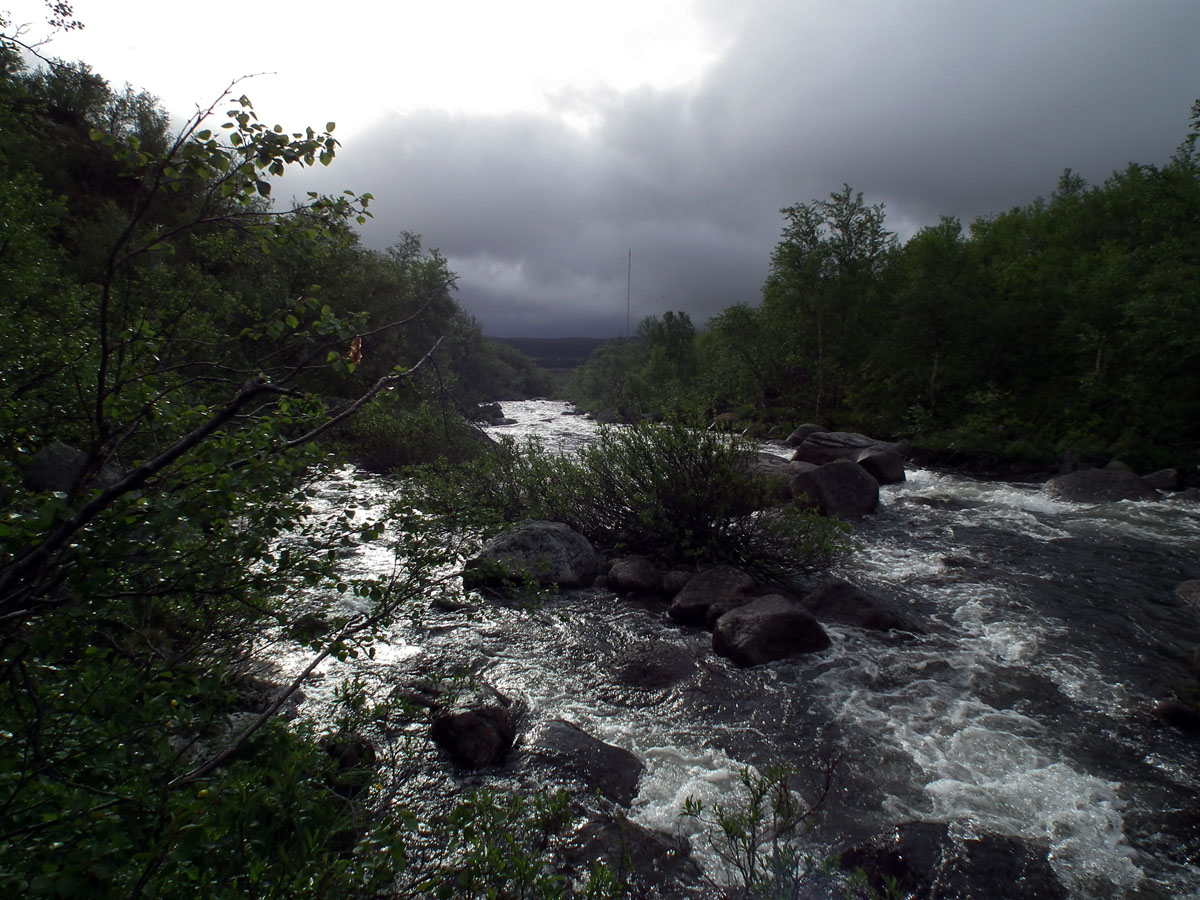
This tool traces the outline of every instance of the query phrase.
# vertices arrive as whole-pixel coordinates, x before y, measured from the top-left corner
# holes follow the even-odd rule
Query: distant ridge
[[[607,342],[605,338],[516,338],[494,338],[492,339],[513,347],[532,359],[541,367],[549,369],[573,369],[583,364],[595,349]]]

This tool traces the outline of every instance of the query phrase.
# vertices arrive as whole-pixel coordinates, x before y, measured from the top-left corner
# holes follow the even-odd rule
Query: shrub
[[[398,398],[389,395],[356,415],[345,430],[343,437],[348,455],[363,468],[380,473],[442,459],[457,461],[468,459],[477,453],[483,441],[478,431],[455,410],[446,409],[429,400],[424,400],[407,409]]]
[[[425,483],[432,503],[443,508],[467,500],[477,517],[488,511],[506,522],[529,517],[563,522],[581,532],[601,549],[656,556],[668,564],[726,562],[777,576],[830,565],[848,551],[844,525],[791,506],[755,511],[769,507],[774,487],[752,470],[756,450],[749,442],[676,424],[643,424],[602,429],[597,440],[574,457],[555,455],[536,443],[505,444],[481,464],[455,475],[444,472]]]

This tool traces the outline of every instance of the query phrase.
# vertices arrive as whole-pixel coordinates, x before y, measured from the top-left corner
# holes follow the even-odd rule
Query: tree
[[[160,149],[134,128],[94,120],[114,108],[102,94],[80,107],[94,139],[117,164],[86,170],[81,184],[120,199],[64,229],[71,198],[48,195],[29,155],[2,157],[10,178],[0,192],[0,275],[5,285],[0,314],[24,328],[23,341],[0,346],[0,494],[7,512],[0,533],[0,792],[0,890],[23,895],[172,896],[370,894],[392,878],[396,835],[375,832],[370,853],[354,851],[361,825],[326,784],[331,762],[313,743],[271,724],[297,679],[251,720],[232,730],[225,724],[242,657],[268,625],[311,646],[314,660],[353,653],[405,603],[434,589],[437,578],[424,531],[413,522],[400,533],[410,565],[392,577],[346,583],[368,612],[329,612],[312,628],[288,602],[302,584],[337,586],[331,547],[378,524],[308,522],[306,474],[324,455],[313,442],[390,388],[420,376],[438,345],[435,339],[416,356],[394,357],[371,383],[332,406],[313,390],[335,373],[350,377],[363,361],[363,334],[381,337],[404,324],[331,307],[312,289],[293,294],[284,262],[326,260],[354,242],[348,223],[365,216],[370,195],[317,196],[284,210],[269,205],[273,179],[290,167],[330,163],[337,149],[332,127],[289,133],[260,124],[248,98],[235,98],[221,128],[207,127],[216,105],[200,112]],[[39,102],[26,105],[25,128],[4,134],[1,145],[77,140],[80,129],[45,130]],[[33,451],[68,441],[66,479],[49,484],[26,480]],[[272,276],[251,287],[221,277],[227,254]],[[25,99],[41,90],[36,78],[7,85]]]
[[[860,192],[854,193],[848,184],[828,198],[781,209],[786,222],[781,239],[772,254],[770,271],[764,290],[764,309],[783,320],[794,365],[810,372],[814,388],[812,411],[818,421],[838,406],[851,369],[862,360],[866,345],[863,326],[869,325],[868,313],[875,280],[894,245],[894,236],[884,228],[883,205],[866,206]]]

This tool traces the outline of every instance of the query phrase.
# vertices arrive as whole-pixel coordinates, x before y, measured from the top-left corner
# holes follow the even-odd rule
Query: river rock
[[[431,726],[430,735],[435,744],[447,752],[457,764],[465,768],[475,769],[504,762],[515,740],[515,727],[507,710],[501,707],[489,706],[477,709],[445,714],[436,717]]]
[[[751,576],[729,565],[717,565],[694,575],[674,598],[668,612],[671,618],[680,624],[693,625],[707,625],[710,606],[723,605],[727,609],[748,601],[751,597],[756,585]]]
[[[819,433],[826,433],[828,430],[819,425],[809,423],[798,426],[785,440],[786,444],[793,447],[798,446],[804,442],[809,436]]]
[[[23,474],[26,487],[35,492],[48,492],[69,493],[81,479],[88,463],[88,454],[59,441],[54,441],[37,451],[26,466]],[[120,480],[120,473],[113,466],[104,466],[93,480],[93,487],[108,488]]]
[[[1151,485],[1131,471],[1121,468],[1105,468],[1101,469],[1082,469],[1051,478],[1045,485],[1045,492],[1052,497],[1070,501],[1093,503],[1127,500],[1152,500],[1158,498],[1158,493]]]
[[[840,865],[846,870],[863,869],[872,888],[883,894],[887,878],[896,879],[899,896],[923,900],[981,900],[985,898],[1003,898],[1007,900],[1067,900],[1069,894],[1056,877],[1048,859],[1048,847],[1040,843],[997,834],[955,835],[946,823],[915,822],[899,825],[891,831],[845,850],[840,855]]]
[[[613,802],[628,806],[636,795],[638,781],[644,766],[638,758],[628,751],[601,741],[571,723],[555,718],[541,726],[529,739],[527,753],[535,763],[548,766],[580,783],[590,791],[598,791]]]
[[[778,502],[785,502],[793,497],[791,480],[794,476],[817,468],[816,464],[788,460],[768,453],[760,453],[752,468],[755,474],[772,482],[774,487],[772,499]]]
[[[673,597],[679,593],[696,574],[696,571],[691,571],[679,569],[672,569],[664,574],[662,581],[662,587],[663,593]]]
[[[797,447],[791,459],[821,465],[837,460],[855,460],[865,452],[879,453],[890,452],[903,456],[906,448],[903,443],[881,441],[857,433],[820,431],[809,434]]]
[[[792,494],[798,504],[816,507],[824,516],[834,516],[845,519],[856,518],[871,513],[877,508],[879,500],[879,484],[860,464],[848,459],[834,461],[797,474],[789,481]]]
[[[1200,580],[1194,579],[1180,583],[1175,589],[1175,594],[1179,599],[1200,611]]]
[[[1154,714],[1167,723],[1188,732],[1200,732],[1200,708],[1193,704],[1173,698],[1156,701],[1154,708]]]
[[[501,406],[498,402],[483,404],[478,404],[472,412],[471,417],[472,421],[492,421],[503,417],[503,410]]]
[[[664,571],[647,558],[642,556],[629,556],[616,560],[612,565],[607,576],[609,586],[617,590],[629,591],[637,593],[660,593],[663,589]]]
[[[691,653],[679,646],[646,641],[626,648],[618,653],[613,661],[616,680],[627,686],[649,690],[661,690],[690,677],[695,670],[696,664]]]
[[[906,478],[903,455],[895,452],[870,450],[861,452],[854,460],[873,477],[880,484],[895,484],[904,482]]]
[[[1144,475],[1143,480],[1156,490],[1169,491],[1176,491],[1183,487],[1183,481],[1179,470],[1174,468],[1167,468]]]
[[[639,825],[624,816],[602,815],[587,823],[572,836],[564,852],[564,862],[576,872],[587,872],[596,862],[605,862],[613,872],[620,873],[625,882],[623,896],[667,899],[700,896],[706,896],[702,870],[691,856],[687,838],[668,835]]]
[[[588,539],[561,523],[535,520],[524,523],[490,540],[476,557],[467,561],[462,574],[464,588],[496,587],[503,590],[526,581],[545,586],[577,587],[590,584],[599,571],[599,559]]]
[[[827,649],[832,642],[817,620],[798,603],[781,595],[766,595],[724,614],[716,621],[713,631],[713,649],[716,654],[730,658],[737,666],[748,667],[805,653]]]
[[[845,581],[835,581],[812,592],[803,598],[802,605],[821,622],[831,622],[880,631],[897,630],[918,633],[922,631],[909,620],[888,607],[884,601]]]
[[[789,481],[794,473],[788,460],[768,453],[759,453],[750,465],[753,473],[762,478],[771,482],[773,487],[773,499],[781,502],[790,499]]]

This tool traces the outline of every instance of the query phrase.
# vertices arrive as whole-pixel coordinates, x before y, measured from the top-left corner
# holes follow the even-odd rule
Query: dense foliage
[[[423,504],[468,527],[529,518],[564,522],[589,538],[595,546],[609,552],[645,554],[671,566],[726,562],[771,577],[783,577],[828,566],[846,554],[845,525],[794,506],[777,504],[778,485],[754,472],[757,451],[749,442],[674,422],[603,428],[597,439],[576,454],[558,456],[534,441],[523,445],[511,442],[468,467],[424,479],[430,494]]]
[[[440,896],[458,880],[473,897],[536,877],[542,896],[570,892],[532,862],[520,873],[489,872],[479,861],[489,834],[465,831],[453,812],[433,823],[385,814],[375,791],[362,792],[376,776],[338,751],[364,723],[363,698],[346,691],[345,735],[318,736],[280,722],[291,686],[262,681],[250,666],[267,640],[308,648],[312,662],[363,652],[392,619],[437,592],[444,573],[444,535],[430,519],[397,508],[390,523],[406,565],[375,579],[340,580],[336,550],[384,527],[356,519],[353,509],[326,521],[313,517],[311,484],[338,445],[381,468],[445,453],[470,434],[459,411],[528,372],[509,349],[492,349],[452,298],[454,279],[444,259],[408,234],[383,253],[361,247],[352,228],[369,214],[370,194],[310,195],[289,207],[271,203],[279,178],[292,168],[329,164],[338,150],[333,125],[292,131],[262,123],[248,99],[231,90],[173,132],[150,94],[113,90],[84,64],[27,70],[0,22],[0,313],[5,325],[0,352],[0,799],[0,892],[6,896],[171,897],[375,897],[404,887],[408,896]],[[491,818],[520,836],[541,821],[497,802]],[[414,856],[416,830],[431,847],[459,843],[459,856]],[[548,832],[543,829],[509,845],[539,860]],[[296,600],[319,598],[317,614]]]
[[[682,312],[644,321],[639,340],[614,341],[600,350],[571,383],[572,396],[591,409],[611,409],[628,418],[661,413],[730,413],[742,423],[789,428],[801,422],[913,438],[927,446],[983,456],[1046,462],[1065,452],[1099,460],[1118,455],[1134,465],[1195,467],[1200,431],[1200,158],[1200,103],[1193,110],[1192,131],[1165,165],[1131,164],[1095,187],[1067,170],[1050,196],[969,224],[946,218],[900,243],[885,228],[884,210],[845,186],[825,199],[787,207],[760,306],[732,305],[696,333]]]

